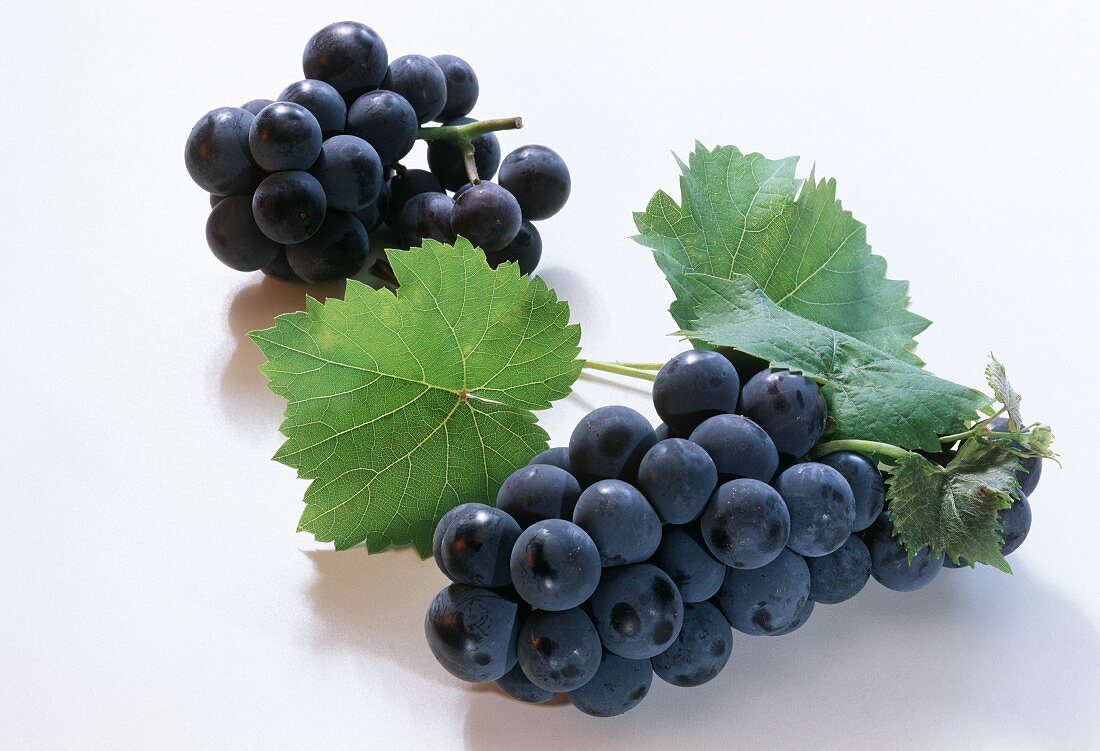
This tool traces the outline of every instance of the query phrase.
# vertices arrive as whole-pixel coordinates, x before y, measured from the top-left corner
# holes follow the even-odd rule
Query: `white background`
[[[872,2],[572,3],[4,2],[0,25],[0,292],[0,748],[249,748],[354,747],[414,749],[1087,748],[1100,746],[1100,563],[1096,541],[1096,187],[1100,172],[1098,7],[1091,2]],[[540,274],[570,301],[588,355],[600,359],[658,360],[679,351],[666,311],[671,294],[646,251],[631,242],[632,216],[658,187],[676,188],[673,153],[686,154],[695,139],[779,156],[804,154],[800,172],[831,176],[895,276],[912,280],[913,309],[935,321],[919,351],[938,375],[980,386],[987,352],[996,351],[1024,396],[1026,416],[1053,424],[1066,469],[1049,465],[1033,502],[1036,522],[1010,577],[991,570],[947,571],[921,592],[901,596],[872,583],[852,603],[819,609],[804,630],[783,639],[737,638],[731,663],[718,680],[692,691],[659,684],[640,708],[618,719],[592,720],[565,706],[528,706],[457,682],[435,664],[422,639],[422,612],[445,578],[410,553],[331,553],[294,531],[305,483],[272,461],[283,404],[267,392],[247,332],[302,304],[304,289],[232,272],[210,257],[202,234],[208,201],[183,168],[183,142],[193,122],[207,109],[273,95],[300,76],[300,50],[316,28],[344,18],[371,23],[397,54],[454,52],[474,63],[483,86],[477,117],[523,115],[527,130],[501,136],[505,151],[527,142],[547,143],[567,158],[575,181],[570,205],[542,227],[546,250]],[[645,391],[586,376],[570,397],[540,419],[558,443],[587,409],[617,401],[651,412]]]

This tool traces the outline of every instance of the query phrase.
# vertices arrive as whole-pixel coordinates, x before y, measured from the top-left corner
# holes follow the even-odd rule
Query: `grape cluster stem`
[[[523,127],[522,118],[514,117],[476,121],[460,125],[421,127],[416,137],[420,140],[449,140],[454,142],[462,149],[467,176],[472,186],[481,183],[476,168],[474,139],[481,135],[497,131],[518,129]]]

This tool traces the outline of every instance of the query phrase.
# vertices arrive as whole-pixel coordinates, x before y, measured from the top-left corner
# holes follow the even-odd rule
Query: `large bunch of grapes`
[[[216,258],[237,271],[262,271],[280,279],[316,283],[334,281],[357,274],[368,260],[371,234],[385,226],[393,231],[387,245],[409,248],[428,238],[451,243],[461,234],[483,250],[491,266],[514,261],[524,274],[535,270],[543,245],[533,222],[550,217],[562,208],[570,192],[570,174],[560,155],[543,145],[522,146],[503,158],[494,129],[519,126],[518,119],[480,123],[468,117],[479,96],[478,78],[469,64],[454,55],[406,55],[390,61],[385,44],[372,28],[357,22],[339,22],[320,30],[308,41],[303,56],[304,79],[285,88],[274,100],[254,99],[239,107],[222,107],[205,114],[193,128],[186,142],[185,162],[192,179],[210,194],[211,212],[205,233]],[[428,170],[407,169],[400,164],[419,138],[428,140]],[[421,129],[432,120],[446,127]],[[488,182],[499,171],[499,182]]]
[[[656,429],[639,413],[622,405],[598,408],[578,423],[567,447],[549,449],[507,478],[493,506],[471,502],[446,513],[435,530],[434,555],[439,567],[453,582],[430,603],[425,625],[429,646],[442,665],[459,679],[475,682],[496,681],[504,692],[526,702],[543,702],[562,692],[581,711],[601,717],[633,709],[647,694],[654,674],[674,686],[695,687],[714,678],[730,659],[735,631],[752,636],[786,635],[806,624],[816,604],[834,605],[855,596],[871,577],[892,590],[908,592],[927,585],[944,566],[944,556],[925,548],[911,558],[895,538],[886,513],[883,476],[870,457],[844,451],[807,460],[828,423],[826,403],[816,384],[788,371],[765,369],[741,374],[721,353],[691,350],[671,359],[655,376],[653,404],[664,422]],[[1017,502],[1001,513],[1006,555],[1019,547],[1031,525],[1029,495],[1039,479],[1038,460],[1023,467]]]

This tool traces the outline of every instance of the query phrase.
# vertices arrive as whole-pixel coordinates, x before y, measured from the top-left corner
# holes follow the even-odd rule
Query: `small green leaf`
[[[794,178],[797,157],[771,161],[756,153],[745,155],[732,146],[707,149],[698,143],[680,177],[681,205],[664,192],[657,192],[645,211],[634,214],[639,243],[651,248],[677,299],[669,310],[682,329],[696,319],[694,297],[685,277],[693,272],[728,279],[740,274],[751,277],[778,306],[808,320],[838,330],[912,364],[922,364],[912,352],[916,337],[931,322],[907,310],[908,283],[885,278],[886,261],[873,253],[866,241],[866,227],[836,200],[836,181],[811,178],[804,183]]]
[[[685,279],[694,300],[697,319],[683,334],[715,346],[731,347],[770,362],[775,367],[799,372],[821,384],[837,429],[830,439],[857,439],[877,441],[912,449],[939,451],[939,436],[957,431],[978,416],[976,412],[990,401],[977,391],[946,381],[850,336],[792,314],[775,304],[751,278],[739,274],[730,279],[690,273]]]
[[[1005,406],[1008,417],[1010,431],[1022,429],[1023,424],[1020,412],[1021,397],[1013,388],[1007,377],[1004,366],[991,354],[989,363],[985,371],[988,383],[997,401]]]
[[[538,278],[521,277],[513,263],[492,271],[481,252],[461,237],[454,247],[428,240],[420,250],[387,252],[400,287],[396,295],[349,280],[344,300],[332,299],[323,304],[310,299],[306,311],[278,316],[275,327],[251,335],[269,361],[260,369],[269,376],[271,390],[289,401],[282,431],[288,439],[275,457],[311,480],[299,528],[344,549],[364,541],[371,552],[412,543],[423,556],[430,552],[433,527],[445,511],[465,501],[492,502],[502,480],[548,444],[532,413],[567,395],[579,374],[579,327],[568,324],[569,308]]]
[[[965,442],[953,460],[944,468],[915,453],[909,453],[888,468],[888,510],[898,539],[911,555],[926,545],[937,552],[944,552],[957,562],[961,559],[989,564],[1010,574],[1011,568],[1000,551],[1003,542],[998,512],[1012,504],[1012,496],[1020,490],[1014,475],[1020,464],[1012,453],[997,445],[977,438]]]

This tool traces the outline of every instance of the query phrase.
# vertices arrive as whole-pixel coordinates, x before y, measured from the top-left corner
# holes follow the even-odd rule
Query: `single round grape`
[[[510,566],[512,582],[518,594],[533,607],[550,611],[562,611],[578,606],[590,597],[599,583],[601,576],[600,555],[594,542],[585,531],[571,522],[559,519],[547,519],[533,524],[522,532],[511,553]]]
[[[664,528],[661,543],[649,562],[661,569],[670,577],[680,591],[682,600],[686,603],[700,602],[711,598],[721,586],[725,575],[725,566],[711,555],[694,525],[689,527],[668,525]]]
[[[698,445],[681,438],[672,438],[655,443],[642,458],[638,472],[638,487],[665,522],[672,524],[684,524],[698,518],[717,485],[717,471],[711,457]]]
[[[654,430],[658,442],[666,440],[670,438],[680,438],[687,439],[688,436],[671,429],[668,425],[662,422]]]
[[[768,564],[780,554],[787,543],[791,528],[791,519],[786,505],[778,492],[767,484],[754,479],[743,478],[722,484],[715,492],[705,507],[700,520],[701,533],[710,552],[725,565],[741,569],[755,569]]]
[[[357,97],[378,87],[387,73],[388,52],[384,43],[377,33],[365,24],[354,22],[337,22],[325,27],[311,37],[303,53],[303,68],[306,78],[319,80],[332,85],[349,103]]]
[[[576,504],[572,518],[574,523],[586,531],[595,543],[603,566],[620,566],[644,561],[656,551],[662,536],[661,521],[654,509],[636,488],[622,480],[600,480],[583,491]]]
[[[329,210],[318,232],[302,242],[288,245],[287,256],[289,264],[298,276],[310,283],[323,283],[339,281],[358,273],[365,264],[370,248],[369,239],[363,225],[349,213]]]
[[[473,186],[468,182],[453,191],[453,197],[456,199],[463,193]]]
[[[250,113],[254,116],[267,106],[273,103],[273,100],[265,99],[253,99],[240,106],[243,109]]]
[[[871,573],[871,560],[870,553],[866,545],[858,535],[853,534],[835,551],[825,556],[805,558],[811,576],[810,596],[814,601],[830,604],[837,604],[853,597],[864,587]]]
[[[530,464],[515,471],[504,481],[496,498],[497,507],[509,513],[523,529],[545,519],[572,519],[574,509],[581,492],[580,486],[574,477],[559,466],[544,464]]]
[[[438,117],[439,122],[445,122],[468,114],[476,104],[479,94],[479,83],[475,72],[468,62],[454,55],[444,54],[433,56],[432,60],[439,66],[445,77],[447,97],[443,110]]]
[[[290,266],[286,256],[285,246],[280,246],[279,251],[275,258],[260,270],[267,276],[281,281],[297,283],[305,283],[293,270]]]
[[[209,202],[211,209],[218,205],[220,202],[229,197],[230,196],[221,196],[214,194],[209,194]]]
[[[606,649],[620,656],[636,659],[650,658],[666,650],[679,634],[683,621],[684,606],[679,590],[668,575],[654,565],[643,563],[607,569],[589,604],[593,621]]]
[[[894,591],[907,592],[919,589],[930,583],[941,570],[944,558],[944,554],[934,555],[930,547],[920,548],[910,562],[908,552],[893,535],[893,526],[885,512],[862,534],[871,556],[871,574],[880,583]]]
[[[590,618],[580,609],[573,608],[562,611],[538,610],[530,613],[520,629],[517,646],[518,662],[524,674],[535,686],[551,692],[567,692],[583,686],[596,674],[602,657],[600,638]]]
[[[504,511],[482,504],[475,504],[464,513],[451,521],[441,541],[441,555],[444,573],[453,581],[478,586],[494,588],[506,586],[511,582],[510,565],[510,556],[521,531],[516,521]]]
[[[567,166],[561,156],[548,147],[539,145],[526,145],[515,150],[506,157],[501,166],[499,183],[515,197],[525,218],[536,221],[551,217],[564,206],[570,194],[571,180]]]
[[[1003,544],[1001,548],[1001,553],[1006,556],[1015,551],[1024,541],[1029,533],[1032,521],[1032,512],[1029,501],[1026,495],[1020,494],[1015,499],[1011,507],[999,510],[998,515],[1002,528]]]
[[[594,676],[582,686],[567,693],[568,699],[577,709],[586,714],[603,718],[621,715],[637,706],[647,695],[652,682],[653,670],[649,660],[629,659],[610,653],[605,653]]]
[[[793,621],[781,630],[769,634],[769,636],[780,636],[789,634],[799,629],[808,621],[814,610],[815,602],[813,599],[808,599]]]
[[[537,465],[542,464],[556,466],[572,474],[572,467],[569,461],[569,450],[567,446],[562,447],[553,447],[539,453],[528,462],[529,465]],[[572,512],[567,515],[571,518]]]
[[[728,662],[732,651],[733,639],[731,628],[719,610],[709,602],[700,602],[685,605],[683,626],[675,641],[662,653],[653,657],[651,661],[654,673],[664,681],[678,687],[693,687],[701,685],[715,678]]]
[[[853,531],[862,531],[871,525],[882,511],[885,499],[885,489],[881,473],[875,463],[864,455],[848,451],[843,451],[830,454],[816,461],[832,467],[842,474],[852,490],[856,510]]]
[[[276,242],[287,244],[299,243],[307,239],[319,230],[326,215],[327,203],[322,185],[309,172],[289,171],[271,174],[259,184],[252,198],[252,210],[257,224],[263,233]]]
[[[522,222],[522,217],[518,203],[510,193],[494,183],[482,182],[464,192],[455,202],[455,208],[452,220],[452,229],[455,234],[464,237],[487,253],[494,253],[502,250],[516,238]]]
[[[471,503],[465,503],[451,509],[442,516],[434,528],[432,546],[434,559],[438,568],[444,575],[448,575],[442,557],[442,545],[445,534],[454,521],[464,516],[470,511],[478,508],[483,504]]]
[[[322,145],[320,154],[310,171],[318,180],[325,191],[328,208],[351,212],[358,212],[376,201],[382,187],[382,164],[374,148],[361,138],[349,135],[339,135],[328,139]]]
[[[242,108],[222,107],[209,112],[200,119],[191,130],[185,145],[185,163],[189,174],[195,183],[209,193],[220,195],[231,195],[245,192],[256,186],[263,174],[253,158],[249,148],[248,135],[255,116]]]
[[[544,703],[550,700],[555,696],[554,692],[548,691],[537,686],[531,682],[523,672],[518,664],[496,681],[498,686],[505,694],[515,699],[529,703]]]
[[[701,447],[710,455],[716,466],[719,484],[742,477],[768,482],[774,475],[779,462],[779,457],[775,446],[768,434],[756,423],[739,415],[717,415],[704,421],[690,434],[690,440]]]
[[[815,462],[805,462],[793,466],[782,473],[773,485],[786,504],[790,514],[790,534],[786,545],[803,556],[822,556],[837,550],[851,534],[855,517],[855,503],[852,491],[844,476],[830,466]]]
[[[353,213],[356,218],[361,222],[368,233],[368,236],[382,225],[383,221],[381,202],[377,200],[361,210]]]
[[[386,215],[386,222],[392,227],[396,226],[398,217],[408,201],[415,196],[426,193],[444,193],[443,189],[437,178],[426,170],[412,169],[396,174],[388,180],[389,194]]]
[[[810,575],[805,560],[799,555],[785,548],[772,562],[762,567],[750,570],[729,568],[722,586],[714,601],[733,628],[750,635],[767,635],[784,629],[793,622],[809,598]]]
[[[418,126],[416,115],[411,105],[403,97],[393,92],[381,90],[367,93],[355,100],[348,109],[346,132],[364,139],[374,147],[383,165],[390,166],[395,164],[412,150],[417,138]]]
[[[249,147],[257,165],[270,172],[293,170],[308,170],[316,161],[322,147],[322,132],[318,121],[307,108],[291,102],[274,102],[255,116],[249,131]]]
[[[689,350],[672,357],[657,373],[653,386],[653,404],[658,414],[669,427],[681,433],[689,434],[705,420],[715,415],[735,412],[740,392],[740,383],[736,370],[726,358],[717,352],[705,350]]]
[[[425,239],[430,239],[445,243],[453,243],[455,239],[450,227],[454,204],[453,199],[444,193],[432,193],[417,194],[407,201],[397,217],[395,229],[401,246],[406,248],[420,247]]]
[[[656,441],[651,425],[645,417],[633,409],[623,406],[605,406],[592,411],[579,422],[571,434],[569,445],[569,459],[575,475],[582,485],[587,485],[601,479],[620,479],[630,483],[636,481],[638,468],[642,458]]]
[[[1016,472],[1016,478],[1022,493],[1029,497],[1036,488],[1041,477],[1042,467],[1042,457],[1023,457],[1018,459],[1021,469]],[[1008,432],[1008,417],[998,417],[990,422],[986,429],[992,432]],[[1024,448],[1017,442],[1012,443],[1018,450]]]
[[[445,76],[439,65],[433,59],[417,54],[403,55],[392,61],[380,87],[403,96],[413,107],[420,125],[438,117],[443,110],[447,100],[447,88]]]
[[[329,84],[318,80],[306,79],[289,85],[278,96],[279,101],[291,102],[301,105],[311,112],[317,120],[321,128],[323,138],[328,139],[344,132],[347,118],[347,106],[341,94]]]
[[[801,376],[782,370],[767,370],[756,374],[745,384],[741,399],[741,412],[762,427],[772,439],[778,451],[796,457],[803,457],[815,445],[825,429],[827,418],[826,403],[817,384]]]
[[[269,238],[259,229],[253,216],[251,198],[247,196],[230,196],[219,202],[210,213],[206,226],[207,242],[214,255],[224,264],[238,271],[256,271],[272,262],[283,248],[281,244]]]
[[[533,224],[524,219],[516,236],[509,244],[499,251],[485,254],[490,267],[494,269],[503,263],[517,263],[520,275],[530,275],[537,267],[542,255],[542,242],[540,234]]]
[[[518,603],[492,590],[461,584],[452,584],[436,595],[429,607],[425,620],[425,632],[430,649],[442,666],[459,679],[475,683],[483,683],[499,679],[517,663],[517,641],[522,613]]]
[[[463,150],[455,141],[441,139],[430,141],[427,150],[427,159],[430,170],[439,178],[444,187],[450,190],[459,190],[468,180]],[[494,133],[485,133],[472,139],[476,169],[479,178],[484,181],[490,180],[496,173],[501,161],[500,143]],[[468,117],[460,117],[443,123],[446,126],[458,126],[477,121]]]

